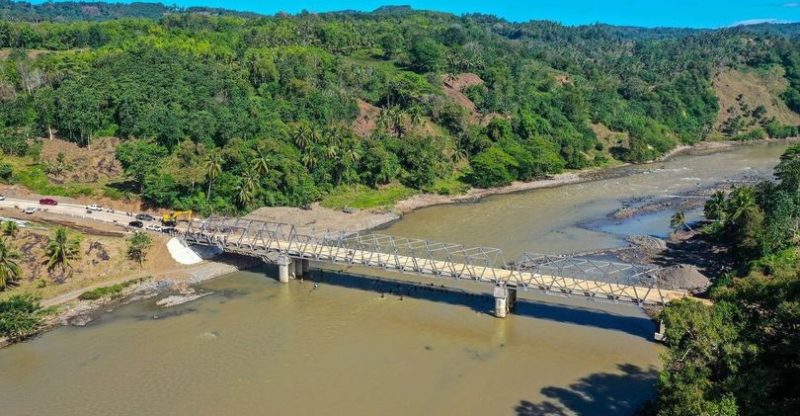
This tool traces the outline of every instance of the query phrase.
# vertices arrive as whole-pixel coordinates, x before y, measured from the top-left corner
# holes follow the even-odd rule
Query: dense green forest
[[[782,68],[790,86],[781,98],[793,111],[800,112],[800,46],[798,25],[760,26],[711,31],[625,28],[601,25],[568,27],[548,22],[511,23],[491,16],[419,12],[401,8],[383,8],[371,13],[350,12],[269,16],[199,13],[145,4],[117,5],[46,4],[39,6],[0,2],[0,45],[6,55],[0,63],[0,147],[6,155],[36,155],[35,139],[55,135],[90,147],[96,137],[115,136],[124,139],[116,154],[129,179],[117,188],[137,193],[153,205],[221,212],[245,210],[264,205],[304,205],[346,186],[380,187],[393,182],[414,189],[445,193],[462,188],[461,182],[485,188],[609,162],[611,158],[634,162],[649,160],[681,143],[694,143],[709,137],[720,107],[710,81],[718,68]],[[799,127],[780,124],[758,112],[760,128],[734,137],[742,139],[795,136]],[[472,110],[446,93],[443,81],[463,73],[474,73],[481,79],[460,91],[476,107]],[[365,107],[379,111],[374,127],[360,135],[353,126]],[[599,140],[592,126],[602,125],[624,138],[611,142]]]
[[[714,305],[709,306],[687,299],[670,303],[663,312],[669,349],[659,383],[658,412],[663,415],[796,415],[800,406],[800,313],[800,259],[798,255],[800,216],[800,145],[793,145],[782,156],[775,173],[779,183],[763,182],[755,186],[741,187],[728,194],[718,192],[706,204],[705,213],[710,222],[704,230],[707,237],[730,247],[739,263],[737,270],[715,282],[710,292]]]

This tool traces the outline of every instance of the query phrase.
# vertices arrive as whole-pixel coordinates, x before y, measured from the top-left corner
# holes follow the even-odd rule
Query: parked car
[[[39,200],[39,204],[44,205],[48,205],[53,206],[58,205],[58,203],[55,199],[49,198],[43,198]]]
[[[139,221],[132,221],[128,223],[129,228],[130,227],[141,228],[144,226],[143,222]]]
[[[26,214],[32,214],[36,212],[37,212],[38,208],[34,207],[26,207],[23,212]]]
[[[135,217],[137,220],[144,221],[151,221],[155,220],[155,217],[145,213],[140,213],[135,216]]]
[[[88,206],[87,205],[87,210],[96,211],[102,211],[103,209],[100,205],[96,204],[92,204]]]
[[[147,230],[158,232],[161,232],[162,228],[160,225],[151,224],[146,227]]]
[[[161,232],[166,234],[173,235],[177,234],[178,231],[177,228],[173,227],[162,227]]]
[[[3,194],[0,194],[0,201],[4,201],[6,198]]]

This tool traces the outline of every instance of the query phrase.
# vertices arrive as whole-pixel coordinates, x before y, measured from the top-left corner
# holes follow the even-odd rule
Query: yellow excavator
[[[192,213],[191,209],[186,211],[175,211],[168,214],[164,214],[161,219],[162,225],[168,227],[175,227],[179,221],[192,222]]]

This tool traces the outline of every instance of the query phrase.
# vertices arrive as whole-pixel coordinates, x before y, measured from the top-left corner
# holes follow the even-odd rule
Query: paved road
[[[38,200],[30,200],[15,198],[7,198],[0,202],[0,207],[12,209],[16,207],[20,210],[19,215],[14,217],[24,218],[26,216],[21,212],[26,208],[33,207],[45,212],[72,217],[98,221],[117,224],[125,226],[131,221],[135,219],[124,212],[115,212],[99,211],[88,213],[85,205],[65,203],[60,203],[54,206],[43,205],[39,204]],[[152,224],[161,224],[153,220]]]

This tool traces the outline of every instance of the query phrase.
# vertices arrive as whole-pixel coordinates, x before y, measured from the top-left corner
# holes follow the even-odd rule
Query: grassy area
[[[376,208],[390,206],[401,200],[414,195],[417,191],[397,183],[393,183],[377,189],[375,189],[362,185],[342,187],[336,189],[321,200],[321,206],[334,209],[342,209],[346,207],[362,209]]]
[[[144,279],[138,279],[136,280],[132,280],[110,286],[100,287],[87,291],[78,296],[80,300],[95,300],[106,297],[114,298],[119,296],[124,289],[135,283],[142,281]]]
[[[463,175],[461,172],[455,172],[454,174],[446,178],[439,179],[431,186],[425,189],[426,192],[435,193],[441,195],[458,195],[466,193],[470,187],[465,183],[461,179]]]

